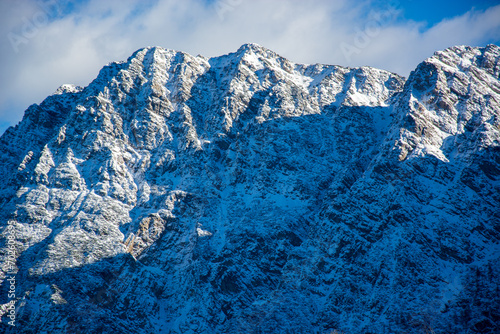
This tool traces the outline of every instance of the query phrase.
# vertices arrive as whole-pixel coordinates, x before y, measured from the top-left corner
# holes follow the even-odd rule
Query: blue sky
[[[438,0],[401,0],[400,2],[401,6],[404,11],[402,14],[403,19],[426,22],[428,27],[438,23],[444,19],[450,19],[454,17],[459,16],[474,8],[477,10],[483,10],[496,5],[500,4],[500,0],[496,0],[456,1],[446,0],[442,1]]]
[[[322,63],[349,66],[372,66],[389,70],[407,76],[418,64],[437,50],[460,44],[479,46],[500,43],[500,0],[455,1],[407,0],[144,0],[82,0],[78,1],[58,0],[0,0],[0,133],[18,122],[29,105],[40,102],[62,84],[71,83],[85,86],[96,76],[100,68],[111,61],[124,60],[140,47],[155,45],[210,57],[234,51],[243,43],[254,42],[273,50],[295,62],[304,63]]]
[[[372,8],[383,7],[389,5],[400,8],[403,10],[401,18],[405,20],[410,20],[426,22],[430,25],[438,23],[446,18],[452,18],[464,14],[472,8],[479,9],[485,9],[500,4],[500,0],[478,0],[474,1],[460,0],[455,1],[449,0],[375,0],[370,2],[370,7]]]

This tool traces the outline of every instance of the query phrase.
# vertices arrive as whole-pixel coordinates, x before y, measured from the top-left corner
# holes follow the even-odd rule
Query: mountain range
[[[41,103],[29,106],[20,122],[0,136],[0,294],[1,332],[13,333],[500,333],[500,46],[477,47],[457,46],[438,52],[418,65],[408,78],[376,68],[297,64],[257,44],[245,44],[234,53],[211,58],[151,46],[137,51],[126,61],[109,63],[87,87],[64,85]]]

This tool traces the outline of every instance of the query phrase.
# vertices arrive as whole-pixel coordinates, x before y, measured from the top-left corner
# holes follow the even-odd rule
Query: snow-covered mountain
[[[40,104],[29,107],[22,121],[0,137],[0,240],[2,332],[11,333],[343,333],[500,333],[500,47],[492,45],[482,48],[459,46],[438,53],[421,63],[408,79],[375,68],[296,64],[261,46],[249,44],[226,56],[207,58],[155,47],[138,50],[127,61],[108,64],[86,88],[64,85]],[[15,314],[15,327],[8,325]]]

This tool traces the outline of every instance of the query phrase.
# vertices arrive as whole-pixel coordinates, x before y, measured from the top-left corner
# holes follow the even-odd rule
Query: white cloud
[[[11,3],[0,2],[0,34],[6,37],[0,41],[0,72],[0,131],[3,122],[14,123],[18,121],[29,104],[39,102],[63,83],[87,84],[95,77],[102,66],[111,61],[125,59],[141,46],[156,45],[211,57],[234,51],[245,42],[257,42],[297,62],[314,63],[318,62],[351,66],[371,65],[407,75],[420,62],[437,50],[456,44],[483,45],[489,41],[500,39],[500,6],[492,7],[485,11],[471,11],[461,16],[446,20],[423,32],[421,23],[408,21],[401,22],[398,11],[389,7],[372,10],[371,15],[366,15],[370,8],[368,0],[355,2],[344,0],[334,1],[322,0],[314,1],[292,0],[271,1],[259,0],[220,0],[210,3],[202,0],[108,1],[91,0],[73,13],[47,22],[43,21],[43,11],[36,0]],[[13,43],[9,39],[13,34],[20,38]],[[65,3],[51,0],[62,8]],[[35,29],[29,31],[29,22]],[[347,53],[345,46],[351,47]]]

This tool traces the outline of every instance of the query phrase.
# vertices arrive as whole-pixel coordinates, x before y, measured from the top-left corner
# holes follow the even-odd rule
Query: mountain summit
[[[499,333],[500,321],[500,47],[492,45],[482,48],[458,46],[439,52],[419,65],[407,78],[376,68],[297,64],[255,44],[247,44],[230,54],[211,59],[156,47],[139,49],[128,60],[107,65],[87,87],[64,85],[38,105],[29,106],[20,124],[8,129],[0,139],[0,262],[2,331],[8,333],[440,333]]]

